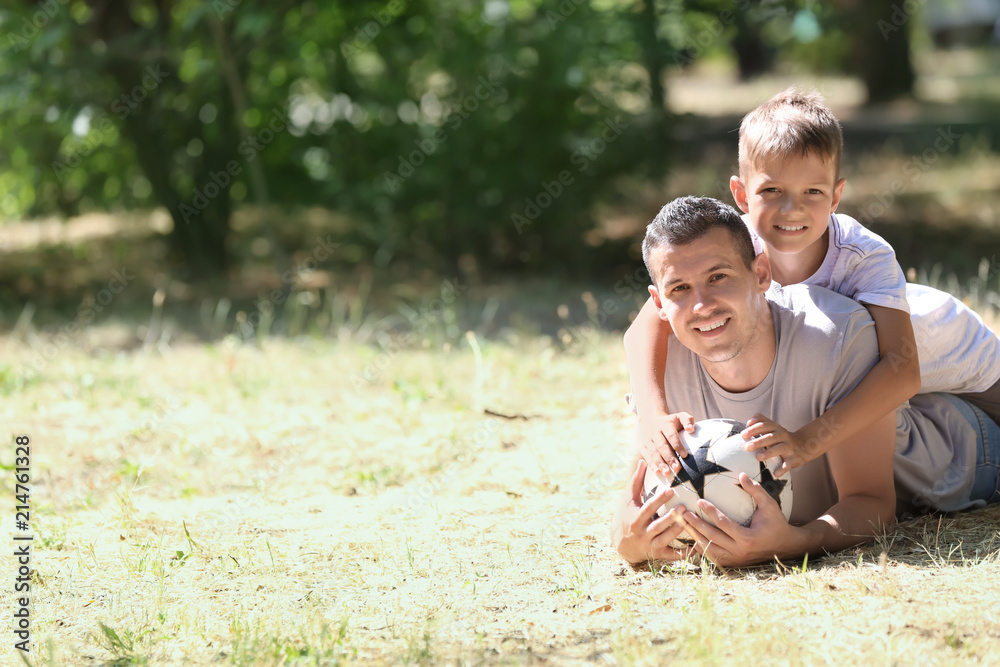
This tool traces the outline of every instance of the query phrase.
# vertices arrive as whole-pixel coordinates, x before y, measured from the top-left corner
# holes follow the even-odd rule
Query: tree
[[[194,278],[225,270],[230,263],[230,218],[234,207],[254,202],[265,215],[270,205],[287,208],[318,204],[352,216],[352,243],[384,258],[399,252],[453,260],[466,253],[495,264],[542,264],[554,256],[571,256],[594,221],[589,210],[620,174],[665,169],[663,143],[649,139],[666,135],[663,104],[636,105],[634,99],[664,98],[658,77],[636,74],[645,67],[658,68],[654,34],[644,34],[628,2],[597,10],[583,0],[510,3],[504,15],[477,3],[398,0],[338,4],[293,0],[277,8],[262,0],[146,0],[128,3],[104,0],[67,4],[50,0],[51,13],[26,0],[3,15],[4,25],[27,26],[0,64],[0,137],[13,149],[0,159],[0,174],[16,193],[0,201],[4,216],[72,213],[92,208],[166,207],[174,223],[168,239],[176,269]]]

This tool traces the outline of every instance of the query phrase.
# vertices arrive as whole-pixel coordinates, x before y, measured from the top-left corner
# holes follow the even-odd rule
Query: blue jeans
[[[1000,426],[983,411],[958,397],[950,394],[940,394],[956,406],[977,433],[976,468],[971,500],[984,500],[989,504],[1000,502],[1000,445]]]

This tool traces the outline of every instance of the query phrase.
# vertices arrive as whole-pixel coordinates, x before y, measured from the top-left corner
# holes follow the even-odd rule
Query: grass
[[[504,664],[602,662],[642,665],[681,659],[699,664],[758,662],[793,664],[971,664],[989,660],[1000,640],[1000,602],[993,593],[1000,570],[1000,508],[914,520],[870,545],[816,560],[731,571],[702,566],[631,570],[608,546],[610,504],[624,480],[624,444],[631,417],[621,401],[627,385],[618,336],[593,332],[572,346],[547,337],[438,339],[397,351],[379,376],[356,384],[371,355],[351,343],[311,338],[270,338],[254,343],[176,344],[166,353],[138,349],[111,357],[68,346],[36,378],[3,402],[9,431],[32,436],[33,628],[37,665],[114,664]],[[0,341],[11,359],[25,358],[26,344],[10,336]],[[12,516],[12,480],[4,476],[3,516]]]
[[[443,283],[375,272],[344,276],[322,268],[295,286],[283,321],[262,318],[250,337],[241,335],[236,319],[251,313],[269,268],[247,265],[232,283],[203,291],[165,278],[149,228],[163,223],[161,211],[151,221],[93,214],[71,222],[5,225],[8,243],[0,284],[13,287],[0,297],[0,414],[9,433],[32,438],[32,665],[536,664],[616,663],[953,665],[990,663],[1000,644],[1000,507],[906,522],[873,543],[818,559],[730,571],[704,565],[628,568],[608,545],[611,504],[625,480],[625,440],[633,419],[621,399],[628,388],[619,329],[646,293],[627,276],[582,287],[537,280],[498,285],[464,272],[470,290],[436,309]],[[1000,324],[995,239],[990,176],[1000,172],[1000,160],[970,137],[900,190],[876,229],[904,251],[914,279],[950,290],[981,311],[996,331]],[[660,184],[642,184],[606,222],[632,238],[661,204],[672,196],[695,193],[729,197],[726,185],[736,154],[731,125],[718,153],[707,152]],[[840,210],[862,217],[902,172],[909,156],[889,142],[844,163],[850,186]],[[91,324],[72,334],[65,327],[121,267],[137,277]],[[13,474],[0,474],[0,516],[13,520]],[[734,85],[726,78],[715,97],[700,92],[690,100],[732,99]],[[239,214],[239,242],[250,243],[256,231]],[[300,234],[304,249],[334,220]],[[3,608],[13,608],[13,586],[0,586]],[[752,94],[767,97],[782,86],[768,81]],[[422,332],[400,345],[399,325]],[[0,465],[12,465],[13,446],[0,451]],[[16,664],[6,646],[0,664]],[[976,233],[957,233],[956,220]]]

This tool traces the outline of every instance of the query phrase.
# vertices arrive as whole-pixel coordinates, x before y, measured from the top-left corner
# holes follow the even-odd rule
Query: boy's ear
[[[730,180],[730,188],[735,201],[739,209],[745,213],[749,213],[748,198],[747,191],[745,185],[739,176],[733,175]]]
[[[846,182],[846,178],[841,178],[836,183],[833,190],[833,195],[830,214],[834,213],[838,207]]]

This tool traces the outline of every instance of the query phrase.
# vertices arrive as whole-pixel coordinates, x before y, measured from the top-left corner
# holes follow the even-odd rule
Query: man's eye
[[[725,278],[727,274],[723,274],[719,273],[721,274],[714,274],[711,278],[712,282],[717,282],[717,281]]]
[[[675,286],[671,291],[671,294],[675,294],[679,292],[683,291],[687,289],[687,286],[683,285],[679,286]]]

